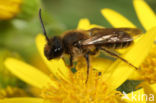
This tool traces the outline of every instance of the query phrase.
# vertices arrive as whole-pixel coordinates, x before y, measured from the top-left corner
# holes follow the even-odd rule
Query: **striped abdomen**
[[[111,43],[103,44],[104,47],[108,48],[117,49],[121,48],[125,48],[129,46],[134,42],[132,41],[129,41],[125,42]]]

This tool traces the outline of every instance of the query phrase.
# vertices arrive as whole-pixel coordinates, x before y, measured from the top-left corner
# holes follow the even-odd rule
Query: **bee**
[[[138,69],[137,67],[130,63],[125,59],[119,56],[120,55],[116,53],[111,50],[112,49],[116,50],[114,49],[129,47],[134,41],[132,37],[136,35],[141,34],[141,30],[136,28],[93,28],[89,30],[70,30],[65,32],[60,36],[54,36],[51,38],[48,37],[42,20],[41,13],[41,8],[39,11],[39,17],[45,38],[46,38],[47,44],[45,45],[44,52],[45,57],[49,60],[57,58],[62,57],[63,54],[67,54],[71,57],[69,58],[70,62],[70,66],[72,66],[74,61],[78,58],[83,57],[85,58],[87,65],[87,76],[86,83],[88,80],[89,71],[90,65],[90,61],[89,56],[97,54],[97,52],[102,51],[103,51],[109,54],[114,57],[115,57],[119,59],[136,69]]]

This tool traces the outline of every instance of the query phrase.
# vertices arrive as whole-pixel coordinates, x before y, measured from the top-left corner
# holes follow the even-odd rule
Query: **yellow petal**
[[[131,80],[141,80],[141,78],[140,74],[136,71],[135,71],[131,73],[128,79]]]
[[[91,58],[91,63],[90,63],[92,67],[93,68],[99,71],[104,71],[114,62],[108,59],[100,58],[95,57],[97,58]]]
[[[145,93],[147,94],[151,94],[156,95],[156,87],[155,89],[156,85],[156,84],[149,84],[149,83],[145,81],[145,82],[140,83],[138,86],[139,88],[139,86],[143,88]]]
[[[129,51],[122,56],[124,58],[137,67],[141,66],[140,65],[144,60],[148,54],[152,46],[155,36],[156,37],[155,33],[156,35],[156,27],[154,28],[153,28],[146,33],[137,43],[133,45]],[[109,83],[113,90],[114,89],[118,87],[126,80],[127,80],[127,79],[132,72],[133,72],[134,68],[123,62],[123,61],[118,60],[116,61],[108,68],[108,72],[112,71],[111,75],[105,75],[104,73],[103,78],[103,79]]]
[[[119,49],[115,50],[121,54],[123,54],[127,52],[131,47],[130,45],[130,47]],[[134,41],[134,43],[136,43],[142,38],[143,34],[138,35],[135,39],[135,37],[133,37]]]
[[[129,27],[133,28],[137,27],[126,18],[120,14],[110,9],[106,8],[107,9],[102,9],[101,12],[102,14],[110,23],[111,24],[115,27],[117,28],[120,27]]]
[[[142,96],[146,94],[145,93],[143,89],[138,89],[140,90],[134,91],[128,94],[124,94],[124,96],[122,98],[129,103],[147,103],[145,97],[146,96]]]
[[[93,24],[91,24],[88,28],[88,29],[97,28],[104,28],[104,27],[99,25]]]
[[[57,87],[55,83],[52,81],[51,80],[51,79],[40,71],[36,69],[36,68],[21,61],[13,58],[7,58],[4,63],[8,70],[21,79],[26,82],[33,86],[40,88],[42,88],[48,86],[49,86],[49,84],[55,87]]]
[[[61,58],[59,59],[49,60],[51,61],[47,60],[47,59],[44,55],[44,47],[46,43],[45,37],[41,34],[39,34],[36,38],[36,44],[40,54],[41,54],[41,56],[48,67],[51,71],[56,77],[60,77],[60,76],[65,79],[65,80],[69,78],[69,68],[67,67],[66,66],[64,62]]]
[[[80,19],[80,21],[79,21],[77,29],[84,30],[88,30],[88,28],[90,25],[90,21],[89,20],[85,18],[86,19]]]
[[[20,97],[18,98],[8,98],[0,100],[0,103],[43,103],[44,100],[40,98],[36,98],[24,97]]]
[[[156,26],[156,16],[154,12],[155,11],[151,11],[153,10],[143,1],[145,0],[133,0],[134,7],[136,11],[138,17],[141,23],[144,27],[147,31],[148,30],[155,26]]]
[[[156,83],[151,85],[150,85],[155,94],[156,94]]]
[[[80,19],[80,21],[79,21],[77,29],[80,30],[88,30],[94,28],[105,28],[102,26],[94,24],[90,24],[89,20],[87,19]]]

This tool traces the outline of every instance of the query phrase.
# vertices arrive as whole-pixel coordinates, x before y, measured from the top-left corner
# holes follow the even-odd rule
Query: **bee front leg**
[[[87,68],[87,78],[85,83],[87,83],[88,82],[89,74],[90,62],[89,57],[89,53],[88,53],[84,55],[85,60],[86,58]]]

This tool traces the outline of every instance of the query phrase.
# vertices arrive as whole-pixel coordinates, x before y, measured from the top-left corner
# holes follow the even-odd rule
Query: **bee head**
[[[50,60],[54,58],[60,57],[62,54],[64,50],[63,47],[62,39],[60,37],[54,36],[53,38],[49,39],[46,32],[42,19],[41,14],[41,9],[39,9],[39,17],[41,24],[43,32],[44,35],[47,41],[47,43],[44,49],[44,54],[48,60]]]
[[[49,60],[60,57],[63,53],[64,50],[62,40],[60,37],[54,36],[53,38],[49,39],[49,40],[44,49],[44,54],[48,60]]]

